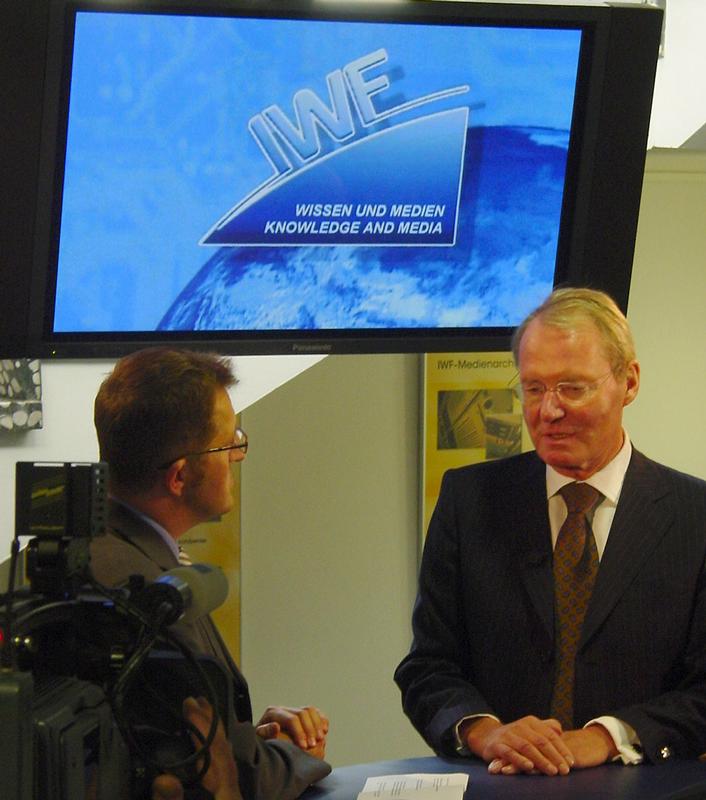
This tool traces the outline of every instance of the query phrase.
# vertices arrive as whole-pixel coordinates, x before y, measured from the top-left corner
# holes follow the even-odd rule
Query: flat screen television
[[[4,155],[8,205],[3,231],[8,306],[3,337],[8,353],[53,357],[111,357],[147,344],[176,343],[234,353],[422,352],[505,349],[514,326],[557,284],[587,285],[608,290],[625,309],[627,302],[662,13],[651,6],[570,6],[419,0],[103,0],[26,0],[6,5],[3,81],[8,89],[10,145]]]

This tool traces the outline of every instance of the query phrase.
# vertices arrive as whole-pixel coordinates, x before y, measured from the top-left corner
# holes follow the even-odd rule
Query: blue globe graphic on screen
[[[568,132],[548,129],[500,126],[469,128],[466,142],[463,189],[460,199],[456,244],[452,247],[394,247],[343,245],[330,247],[300,246],[295,247],[219,246],[174,301],[158,325],[158,330],[183,331],[381,329],[391,327],[424,328],[514,325],[552,289],[568,142]]]

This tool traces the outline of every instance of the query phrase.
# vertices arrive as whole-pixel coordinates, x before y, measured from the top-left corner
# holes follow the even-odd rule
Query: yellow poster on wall
[[[513,455],[533,448],[522,419],[521,406],[517,390],[518,376],[511,352],[483,352],[479,353],[441,353],[425,354],[423,362],[423,470],[422,529],[424,537],[439,493],[442,476],[447,469]]]

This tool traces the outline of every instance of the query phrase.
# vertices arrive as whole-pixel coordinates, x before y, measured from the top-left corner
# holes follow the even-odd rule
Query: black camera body
[[[199,787],[192,734],[185,726],[181,710],[184,698],[200,693],[209,698],[228,731],[233,723],[233,694],[230,679],[215,660],[191,654],[167,629],[184,609],[172,584],[147,584],[137,575],[121,590],[108,590],[95,583],[90,574],[89,541],[104,532],[106,515],[106,464],[43,464],[17,463],[15,536],[9,588],[0,605],[0,641],[3,665],[0,671],[0,763],[5,800],[136,800],[150,797],[151,782],[158,772],[171,771],[183,778],[186,798],[211,797]],[[29,589],[14,591],[15,562],[21,535],[33,536],[25,552]]]
[[[31,672],[16,671],[0,674],[0,734],[5,745],[0,754],[0,765],[8,800],[37,800],[41,798],[63,798],[122,800],[136,796],[139,789],[131,768],[130,754],[116,723],[103,690],[96,684],[69,677],[56,677],[52,680],[35,681]]]

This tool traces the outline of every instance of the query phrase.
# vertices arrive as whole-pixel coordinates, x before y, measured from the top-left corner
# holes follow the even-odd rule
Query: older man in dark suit
[[[122,358],[101,386],[95,401],[95,422],[102,460],[108,463],[111,500],[107,535],[95,538],[91,546],[91,567],[95,578],[106,585],[119,586],[135,573],[151,580],[180,564],[178,539],[193,526],[229,511],[233,507],[231,464],[246,457],[247,437],[236,425],[236,417],[227,389],[235,382],[228,360],[210,354],[150,347]],[[171,629],[192,651],[215,657],[232,678],[235,689],[235,711],[238,721],[232,734],[232,743],[242,795],[250,800],[289,799],[297,797],[306,787],[328,774],[330,767],[323,759],[329,720],[315,707],[290,708],[270,707],[254,727],[247,685],[209,616],[188,623],[180,622]]]
[[[622,409],[636,398],[639,386],[639,368],[626,319],[608,295],[587,289],[556,290],[517,330],[512,346],[519,371],[524,416],[536,451],[532,453],[447,472],[428,531],[413,618],[414,644],[394,675],[402,691],[404,709],[425,740],[439,753],[477,755],[488,762],[491,773],[536,772],[554,776],[616,759],[628,763],[695,757],[706,750],[706,483],[651,461],[633,448],[622,426]]]

